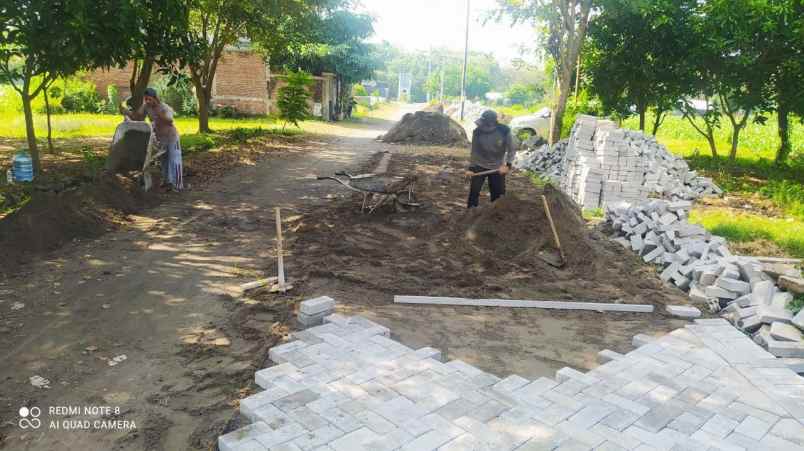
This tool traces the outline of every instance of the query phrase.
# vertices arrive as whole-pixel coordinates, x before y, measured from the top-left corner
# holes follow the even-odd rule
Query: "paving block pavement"
[[[688,449],[769,450],[804,451],[804,379],[722,319],[701,319],[661,337],[639,336],[633,342],[640,347],[625,354],[600,351],[601,366],[584,373],[567,367],[557,372],[555,378],[527,379],[513,374],[502,379],[459,360],[441,362],[441,352],[432,348],[411,349],[389,338],[389,329],[364,318],[330,314],[325,324],[291,335],[296,340],[274,347],[270,354],[276,365],[256,372],[255,380],[263,390],[240,401],[240,410],[249,425],[219,437],[220,451],[323,450],[327,451],[462,450],[675,450]]]

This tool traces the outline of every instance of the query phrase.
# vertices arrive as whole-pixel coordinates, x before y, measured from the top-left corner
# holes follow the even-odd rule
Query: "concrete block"
[[[793,371],[799,374],[804,374],[804,358],[784,358],[780,360],[782,360],[785,365]],[[802,438],[804,441],[804,429],[802,432]]]
[[[775,322],[771,324],[770,335],[774,338],[781,341],[800,342],[803,340],[802,333],[799,329],[792,325],[780,322]]]
[[[804,309],[803,309],[797,313],[792,320],[792,324],[799,328],[799,329],[804,330]]]
[[[690,287],[689,296],[692,301],[698,303],[702,303],[700,304],[706,303],[709,298],[710,297],[706,295],[705,290],[701,289],[697,284]]]
[[[704,290],[707,296],[712,297],[724,299],[735,299],[738,297],[737,293],[727,290],[717,286],[707,286]]]
[[[606,363],[610,361],[625,359],[625,355],[606,349],[598,352],[598,359],[597,359],[600,364]]]
[[[677,271],[681,264],[676,263],[672,263],[660,273],[660,279],[664,282],[668,282]]]
[[[662,247],[656,247],[656,248],[649,252],[644,255],[643,260],[648,263],[649,263],[660,257],[665,253],[665,249]]]
[[[756,305],[753,294],[748,294],[740,297],[735,300],[735,303],[741,307],[746,308],[751,306]]]
[[[313,315],[334,310],[335,306],[335,300],[327,296],[322,296],[317,298],[306,300],[300,303],[299,311],[307,315]]]
[[[719,273],[712,271],[703,271],[701,274],[698,282],[701,287],[707,287],[713,285],[717,279],[719,275]]]
[[[770,324],[774,322],[792,323],[793,316],[791,312],[783,308],[779,308],[772,305],[761,304],[757,306],[757,315],[763,323]]]
[[[726,276],[721,276],[716,280],[715,285],[729,291],[738,293],[742,295],[749,293],[751,290],[749,283],[740,280],[724,277]]]
[[[633,336],[632,341],[632,346],[639,347],[656,341],[655,337],[642,334],[638,334]]]
[[[674,316],[685,318],[697,318],[701,316],[701,311],[697,308],[693,306],[689,306],[668,305],[666,308],[667,312]]]
[[[756,284],[753,288],[751,293],[752,297],[752,304],[763,304],[768,305],[772,300],[775,289],[775,287],[772,281],[763,281]]]

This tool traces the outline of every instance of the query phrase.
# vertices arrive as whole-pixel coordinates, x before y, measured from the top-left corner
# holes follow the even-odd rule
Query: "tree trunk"
[[[143,99],[144,91],[148,86],[154,63],[153,58],[147,57],[142,62],[138,71],[136,62],[134,63],[134,67],[130,83],[131,99],[132,107],[136,110],[141,106]]]
[[[778,165],[784,164],[791,152],[790,134],[789,127],[789,112],[785,102],[779,102],[777,114],[778,128],[778,132],[781,143],[776,155],[775,162]]]
[[[572,77],[574,69],[568,67],[562,70],[558,84],[559,90],[559,95],[555,107],[549,139],[551,146],[561,139],[561,133],[563,122],[563,118],[566,110],[566,106],[571,88]]]
[[[666,111],[661,110],[657,108],[656,113],[652,127],[652,135],[656,137],[658,130],[662,124],[666,113]]]
[[[706,138],[711,150],[712,156],[714,159],[718,159],[718,154],[714,137],[713,133],[710,127],[707,127],[709,132]]]
[[[196,86],[196,94],[198,105],[199,133],[210,133],[211,131],[209,125],[209,108],[210,100],[203,86]]]
[[[32,110],[30,94],[27,92],[28,86],[26,82],[25,90],[21,94],[26,127],[26,132],[28,147],[33,162],[34,172],[38,176],[41,169],[39,153],[35,134]]]
[[[645,129],[646,109],[644,106],[638,106],[639,112],[638,110],[639,116],[639,130],[644,133]]]
[[[46,110],[47,126],[47,133],[48,149],[49,153],[53,153],[52,133],[51,116],[51,112],[48,93],[49,85],[48,87],[47,83],[43,91]]]
[[[737,149],[739,140],[739,136],[742,126],[737,125],[733,129],[731,142],[731,146],[729,154],[729,161],[735,161],[736,159]]]

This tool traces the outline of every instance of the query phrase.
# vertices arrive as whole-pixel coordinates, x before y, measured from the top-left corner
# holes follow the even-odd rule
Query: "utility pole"
[[[464,60],[462,80],[461,85],[461,109],[460,118],[462,122],[464,120],[464,116],[466,95],[466,83],[468,59],[469,28],[470,20],[471,0],[467,0],[466,17],[465,46]]]

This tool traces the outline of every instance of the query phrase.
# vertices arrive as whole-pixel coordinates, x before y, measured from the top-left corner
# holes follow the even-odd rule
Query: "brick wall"
[[[249,51],[230,50],[225,52],[218,65],[213,93],[213,105],[220,106],[226,105],[235,107],[239,111],[251,114],[267,114],[267,90],[268,83],[265,63],[259,54]]]
[[[132,64],[130,63],[124,68],[99,69],[88,73],[85,78],[95,84],[99,95],[104,98],[107,96],[107,87],[110,85],[116,85],[121,99],[128,97],[130,94],[130,79],[132,71]]]

